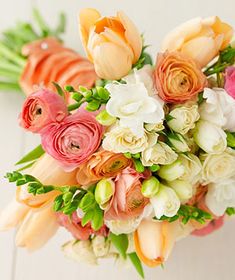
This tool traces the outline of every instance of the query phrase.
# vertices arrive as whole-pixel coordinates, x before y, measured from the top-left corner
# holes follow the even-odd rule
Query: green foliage
[[[157,219],[156,217],[153,219],[164,221],[173,222],[179,219],[181,219],[181,220],[183,224],[187,224],[189,220],[194,220],[202,224],[203,224],[207,221],[205,220],[211,220],[212,218],[211,214],[194,206],[186,205],[181,205],[180,208],[175,216],[171,217],[162,216],[160,219]]]
[[[14,165],[19,165],[27,163],[28,164],[18,170],[19,171],[26,169],[32,166],[36,159],[40,158],[45,152],[42,147],[43,146],[39,145],[27,154]]]
[[[230,132],[226,132],[227,138],[227,146],[232,148],[235,149],[235,133]]]
[[[140,69],[144,67],[144,65],[153,65],[152,59],[150,55],[145,51],[148,46],[143,46],[141,54],[139,59],[133,66],[133,68]]]
[[[226,210],[226,214],[229,216],[231,216],[235,215],[235,208],[231,207],[228,207]]]
[[[110,233],[109,236],[109,238],[120,254],[125,260],[127,256],[126,253],[126,252],[128,248],[128,244],[129,244],[128,238],[126,234],[115,235],[114,233]]]
[[[128,256],[134,266],[136,270],[139,274],[141,277],[142,278],[144,279],[144,273],[142,264],[136,253],[133,252],[133,253],[128,254]]]

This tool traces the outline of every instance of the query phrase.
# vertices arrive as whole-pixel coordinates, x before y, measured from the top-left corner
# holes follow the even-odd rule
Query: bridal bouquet
[[[81,39],[89,61],[63,46],[52,37],[40,40],[23,47],[23,51],[29,55],[21,82],[26,92],[36,88],[26,99],[19,117],[19,124],[26,130],[39,135],[42,143],[18,162],[19,169],[5,175],[8,180],[16,184],[16,197],[0,215],[0,226],[3,231],[17,226],[16,244],[29,250],[38,249],[54,235],[59,227],[65,227],[74,238],[62,246],[65,255],[75,260],[97,264],[100,258],[112,257],[132,262],[140,275],[144,277],[142,263],[151,267],[162,265],[167,259],[176,241],[191,234],[203,236],[222,226],[225,219],[235,213],[235,66],[235,49],[231,41],[233,34],[232,28],[217,17],[193,19],[181,25],[168,34],[163,41],[161,51],[157,54],[153,64],[137,28],[122,11],[111,17],[103,17],[95,9],[83,9],[79,15]]]

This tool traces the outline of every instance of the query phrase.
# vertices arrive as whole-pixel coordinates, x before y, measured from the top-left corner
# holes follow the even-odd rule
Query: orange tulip
[[[81,38],[89,59],[94,63],[95,69],[97,74],[100,78],[113,80],[123,78],[131,69],[133,64],[137,62],[140,56],[142,49],[142,42],[141,37],[137,29],[130,19],[122,12],[118,12],[115,17],[102,17],[98,11],[94,9],[83,9],[79,15]]]
[[[199,18],[195,18],[191,20],[184,23],[173,30],[167,35],[163,41],[162,47],[162,51],[180,51],[185,54],[197,61],[201,67],[206,66],[214,57],[218,55],[219,51],[227,47],[231,40],[233,35],[233,30],[231,26],[226,23],[222,22],[219,17],[213,16],[205,19]]]
[[[172,250],[176,240],[184,236],[189,234],[191,230],[192,230],[190,226],[181,226],[179,221],[173,222],[172,223],[166,222],[161,222],[152,220],[148,220],[144,219],[141,223],[136,231],[134,235],[134,240],[136,252],[142,262],[146,265],[150,267],[154,267],[159,265],[166,261]]]

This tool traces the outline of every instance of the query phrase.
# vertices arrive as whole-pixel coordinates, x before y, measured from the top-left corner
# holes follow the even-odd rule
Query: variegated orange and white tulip
[[[154,267],[159,265],[165,262],[169,256],[171,252],[176,241],[182,237],[186,236],[194,229],[190,226],[185,226],[181,225],[179,221],[177,221],[170,223],[165,221],[161,222],[157,221],[144,219],[140,224],[136,231],[134,235],[134,240],[136,252],[141,261],[146,265],[150,267]]]
[[[130,19],[122,12],[117,12],[116,17],[102,17],[98,11],[94,9],[87,8],[82,10],[79,15],[80,31],[83,44],[89,58],[94,64],[96,73],[100,78],[112,80],[119,79],[128,74],[131,69],[133,64],[137,62],[140,56],[142,49],[142,39],[136,27]]]
[[[230,25],[226,23],[221,21],[219,17],[214,16],[203,19],[198,17],[188,21],[180,25],[171,31],[164,39],[162,45],[162,51],[180,51],[185,54],[197,61],[201,67],[206,66],[212,59],[218,55],[219,51],[227,47],[231,40],[233,35],[233,29]]]
[[[48,193],[35,196],[27,192],[27,188],[22,186],[17,189],[16,198],[1,212],[0,219],[0,230],[8,230],[15,227],[19,227],[16,236],[16,245],[27,249],[31,251],[38,249],[44,245],[56,232],[59,227],[56,215],[52,208],[53,200],[58,194],[58,192],[54,191]],[[27,173],[34,176],[44,184],[60,186],[67,185],[76,185],[76,171],[68,173],[64,172],[63,170],[53,158],[46,154],[37,161],[37,162]]]

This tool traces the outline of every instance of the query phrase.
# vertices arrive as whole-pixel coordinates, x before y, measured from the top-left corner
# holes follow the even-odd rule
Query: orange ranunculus
[[[181,103],[191,99],[194,97],[206,87],[207,83],[206,76],[202,72],[196,63],[190,58],[186,56],[179,52],[167,52],[158,54],[156,65],[154,73],[156,87],[158,91],[159,96],[165,101],[169,103]]]
[[[192,229],[190,225],[181,225],[179,221],[177,221],[170,223],[166,221],[162,222],[151,220],[143,219],[136,231],[134,235],[134,240],[136,252],[141,261],[146,265],[150,267],[154,267],[161,264],[166,261],[170,254],[176,241],[180,238],[186,236],[190,233]]]
[[[88,161],[78,167],[77,176],[77,180],[80,185],[88,185],[93,183],[105,177],[106,178],[114,177],[124,169],[132,164],[131,160],[126,158],[123,154],[118,153],[114,153],[104,150],[96,152],[92,155]]]
[[[195,18],[191,20],[184,23],[173,30],[167,35],[163,41],[162,48],[162,52],[169,51],[179,51],[187,55],[197,61],[201,67],[206,66],[220,51],[227,47],[232,38],[233,34],[233,30],[231,26],[226,23],[222,22],[219,17],[213,16],[205,19],[199,18]]]
[[[96,10],[87,8],[82,10],[79,15],[81,38],[89,59],[94,63],[95,69],[97,74],[100,78],[114,80],[119,79],[128,74],[131,69],[133,64],[137,62],[140,56],[142,48],[142,42],[141,37],[137,29],[130,19],[122,12],[118,12],[115,17],[101,17],[100,13]]]

